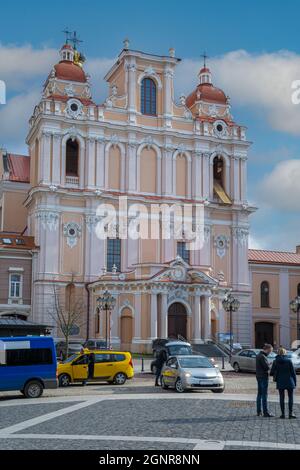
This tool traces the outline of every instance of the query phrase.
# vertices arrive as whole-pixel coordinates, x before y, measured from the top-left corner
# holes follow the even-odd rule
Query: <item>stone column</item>
[[[163,338],[167,338],[168,336],[168,296],[167,292],[163,292],[161,295],[161,337]]]
[[[200,199],[202,194],[202,187],[201,170],[202,156],[200,152],[199,151],[195,151],[193,155],[192,162],[192,197],[196,199]]]
[[[135,305],[134,328],[134,334],[133,343],[138,343],[141,339],[141,293],[137,293],[135,296]]]
[[[210,170],[209,157],[210,157],[209,153],[205,153],[202,155],[203,181],[202,195],[204,199],[209,199],[210,197],[210,191],[212,191],[212,188],[210,188]]]
[[[61,153],[61,135],[59,134],[54,134],[53,137],[53,144],[52,165],[52,183],[55,185],[60,185],[61,179],[61,160],[62,162]]]
[[[135,123],[136,117],[136,85],[137,87],[136,80],[136,67],[135,60],[133,57],[130,62],[128,62],[126,66],[128,75],[128,102],[129,120],[131,123]]]
[[[196,290],[194,298],[194,310],[193,315],[194,313],[193,324],[194,322],[193,328],[193,341],[195,342],[199,342],[202,338],[201,339],[202,334],[201,327],[201,302],[200,291]]]
[[[96,187],[99,188],[104,188],[105,182],[105,152],[104,154],[105,143],[104,138],[99,138],[98,140],[97,138],[96,151]]]
[[[163,110],[165,121],[165,126],[167,127],[171,127],[172,111],[172,100],[173,78],[173,70],[168,66],[166,66],[164,72],[164,110]]]
[[[126,188],[127,188],[129,192],[136,192],[137,190],[137,145],[132,142],[128,144],[128,176]]]
[[[51,139],[52,137],[50,132],[44,131],[42,135],[40,160],[41,166],[40,166],[42,170],[40,176],[40,181],[45,184],[49,184],[50,182],[50,175],[51,167],[50,169],[51,159]]]
[[[163,195],[167,195],[169,196],[173,194],[173,188],[172,186],[173,178],[172,174],[173,170],[173,164],[172,155],[173,151],[171,147],[165,146],[164,151],[163,149],[162,166],[162,193]]]
[[[157,338],[157,294],[152,292],[151,295],[151,322],[150,339],[154,339]]]
[[[205,339],[207,339],[211,337],[211,321],[210,302],[210,298],[208,295],[204,295],[203,298],[203,302],[204,320],[204,324],[205,336],[204,334]]]
[[[95,172],[96,168],[95,155],[95,139],[93,138],[88,138],[87,141],[87,151],[88,149],[87,156],[86,168],[87,174],[87,186],[90,190],[95,188]]]
[[[240,175],[239,166],[240,164],[239,157],[234,157],[233,162],[233,199],[235,203],[239,202],[240,198]]]

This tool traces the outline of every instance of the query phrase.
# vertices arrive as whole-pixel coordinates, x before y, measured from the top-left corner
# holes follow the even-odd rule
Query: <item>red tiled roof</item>
[[[30,159],[28,156],[13,154],[8,154],[9,172],[9,181],[22,182],[29,183],[30,179]]]
[[[280,265],[278,264],[289,265],[300,265],[300,254],[292,252],[286,252],[272,251],[262,250],[248,249],[248,259],[250,263],[259,264],[273,264]]]

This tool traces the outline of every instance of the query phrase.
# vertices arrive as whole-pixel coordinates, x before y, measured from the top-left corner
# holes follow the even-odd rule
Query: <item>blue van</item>
[[[27,336],[23,337],[8,337],[6,338],[0,337],[0,391],[20,390],[26,398],[37,398],[41,396],[45,388],[57,388],[57,379],[56,375],[57,365],[55,348],[53,338],[49,337],[36,337]]]

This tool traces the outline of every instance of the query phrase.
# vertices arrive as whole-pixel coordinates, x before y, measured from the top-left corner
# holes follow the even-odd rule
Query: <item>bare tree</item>
[[[68,285],[64,289],[56,284],[58,283],[53,282],[53,301],[51,306],[48,310],[49,315],[55,323],[55,325],[62,334],[66,344],[66,356],[68,358],[70,337],[74,335],[74,331],[76,331],[86,324],[86,303],[82,293],[78,295],[74,282],[74,277],[72,274],[72,278]]]

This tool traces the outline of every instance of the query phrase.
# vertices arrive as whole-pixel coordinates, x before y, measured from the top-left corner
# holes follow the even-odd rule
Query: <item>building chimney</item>
[[[297,245],[296,248],[296,254],[300,254],[300,245]]]

